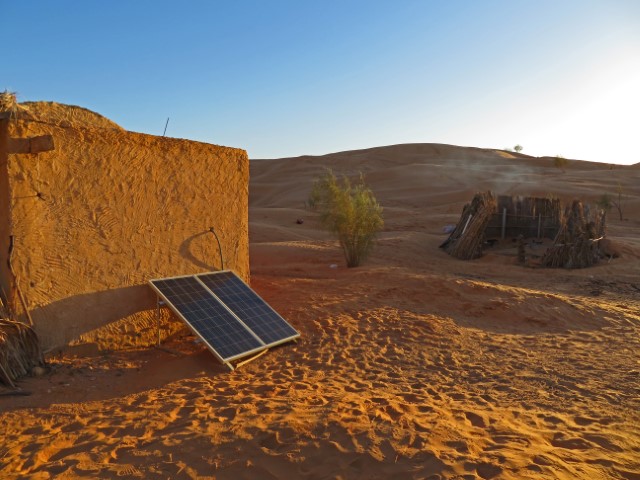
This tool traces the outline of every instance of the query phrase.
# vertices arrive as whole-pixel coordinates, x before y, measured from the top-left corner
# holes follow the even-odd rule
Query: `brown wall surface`
[[[13,266],[44,348],[59,346],[117,320],[128,332],[131,325],[148,325],[155,322],[155,295],[146,284],[149,279],[217,270],[221,267],[217,244],[208,227],[214,226],[222,244],[225,268],[231,269],[249,281],[248,236],[248,187],[249,165],[246,151],[179,139],[151,136],[114,129],[65,126],[26,120],[11,120],[8,134],[15,139],[51,134],[56,145],[53,151],[36,154],[9,154],[7,168],[11,207],[8,222],[15,239]]]
[[[8,165],[8,120],[0,117],[0,294],[4,301],[11,301],[8,261],[8,255],[10,232],[9,212],[10,198],[7,169]]]

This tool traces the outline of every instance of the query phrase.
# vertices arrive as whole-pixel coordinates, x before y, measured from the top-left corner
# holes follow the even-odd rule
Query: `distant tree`
[[[616,191],[616,195],[613,201],[612,202],[614,207],[615,207],[619,214],[619,219],[623,221],[623,213],[624,193],[621,184],[618,184]]]
[[[331,170],[327,170],[325,174],[314,182],[308,203],[320,211],[322,224],[337,236],[344,253],[348,268],[357,267],[367,258],[373,248],[375,237],[384,225],[381,207],[376,200],[370,188],[366,186],[362,174],[357,184],[352,185],[345,176],[340,183]]]
[[[616,195],[615,197],[607,193],[603,194],[596,202],[597,205],[604,210],[609,211],[613,208],[615,208],[619,215],[619,219],[623,221],[623,216],[624,196],[622,186],[619,184],[616,190]]]
[[[524,148],[520,145],[518,144],[514,146],[514,148],[515,152],[520,153],[523,149]]]
[[[553,163],[556,168],[560,169],[564,172],[566,171],[565,170],[568,165],[568,160],[562,156],[560,155],[556,155],[553,160]]]

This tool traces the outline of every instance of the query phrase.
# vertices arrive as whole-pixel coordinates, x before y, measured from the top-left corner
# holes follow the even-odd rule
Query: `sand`
[[[640,169],[570,161],[565,173],[553,167],[551,160],[504,152],[439,145],[405,145],[323,156],[251,162],[250,205],[250,254],[252,286],[303,334],[299,342],[278,348],[233,372],[226,371],[176,320],[176,333],[164,342],[166,349],[142,348],[103,352],[91,344],[49,354],[50,373],[21,380],[20,385],[30,396],[0,396],[0,478],[45,478],[388,479],[640,479]],[[476,261],[465,262],[448,257],[438,246],[444,239],[443,226],[457,222],[463,206],[475,192],[492,188],[497,194],[558,195],[591,201],[605,192],[614,193],[619,184],[625,194],[624,221],[609,215],[609,236],[623,256],[585,270],[544,270],[516,265],[514,249],[494,249]],[[316,214],[304,207],[312,182],[325,166],[349,175],[362,171],[384,209],[386,224],[371,258],[361,268],[347,269],[338,245],[320,226]]]

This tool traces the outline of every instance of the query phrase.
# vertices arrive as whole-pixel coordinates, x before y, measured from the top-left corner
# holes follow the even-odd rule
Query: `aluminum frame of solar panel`
[[[231,270],[217,271],[195,275],[198,279],[250,329],[264,342],[267,347],[273,347],[300,337],[300,333],[296,330],[263,299],[245,282]]]
[[[174,313],[186,323],[196,336],[200,338],[219,361],[225,364],[238,359],[268,349],[265,343],[232,312],[228,307],[212,294],[206,286],[193,275],[184,275],[150,280],[149,284],[158,295]],[[240,339],[245,342],[246,348],[231,354],[228,345],[240,345]],[[216,322],[205,329],[200,321],[211,321],[217,318]],[[235,342],[218,343],[217,340],[232,338]],[[210,332],[218,334],[216,336],[206,334]],[[190,285],[191,292],[186,285]]]

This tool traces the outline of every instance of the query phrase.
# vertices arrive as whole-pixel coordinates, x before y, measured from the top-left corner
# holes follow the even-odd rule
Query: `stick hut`
[[[585,268],[594,265],[600,259],[599,242],[605,237],[606,221],[606,213],[602,210],[591,211],[589,207],[584,205],[579,201],[575,200],[566,210],[563,223],[555,239],[554,246],[549,248],[540,260],[543,266],[555,268]]]
[[[584,205],[578,200],[574,201],[564,211],[560,200],[556,198],[519,197],[503,196],[496,197],[490,192],[476,194],[471,203],[465,205],[460,220],[447,240],[440,245],[448,254],[463,260],[475,259],[482,255],[484,246],[509,238],[520,245],[521,263],[524,263],[524,248],[528,239],[534,239],[538,244],[544,239],[553,240],[553,245],[543,255],[540,262],[542,266],[557,268],[582,268],[592,266],[600,259],[599,242],[605,237],[606,219],[604,210],[596,210]]]
[[[490,192],[480,193],[475,195],[472,201],[464,206],[460,222],[456,226],[450,237],[439,247],[444,249],[450,255],[463,260],[468,260],[477,258],[482,255],[482,247],[485,240],[485,231],[496,209],[497,204],[494,195]]]

